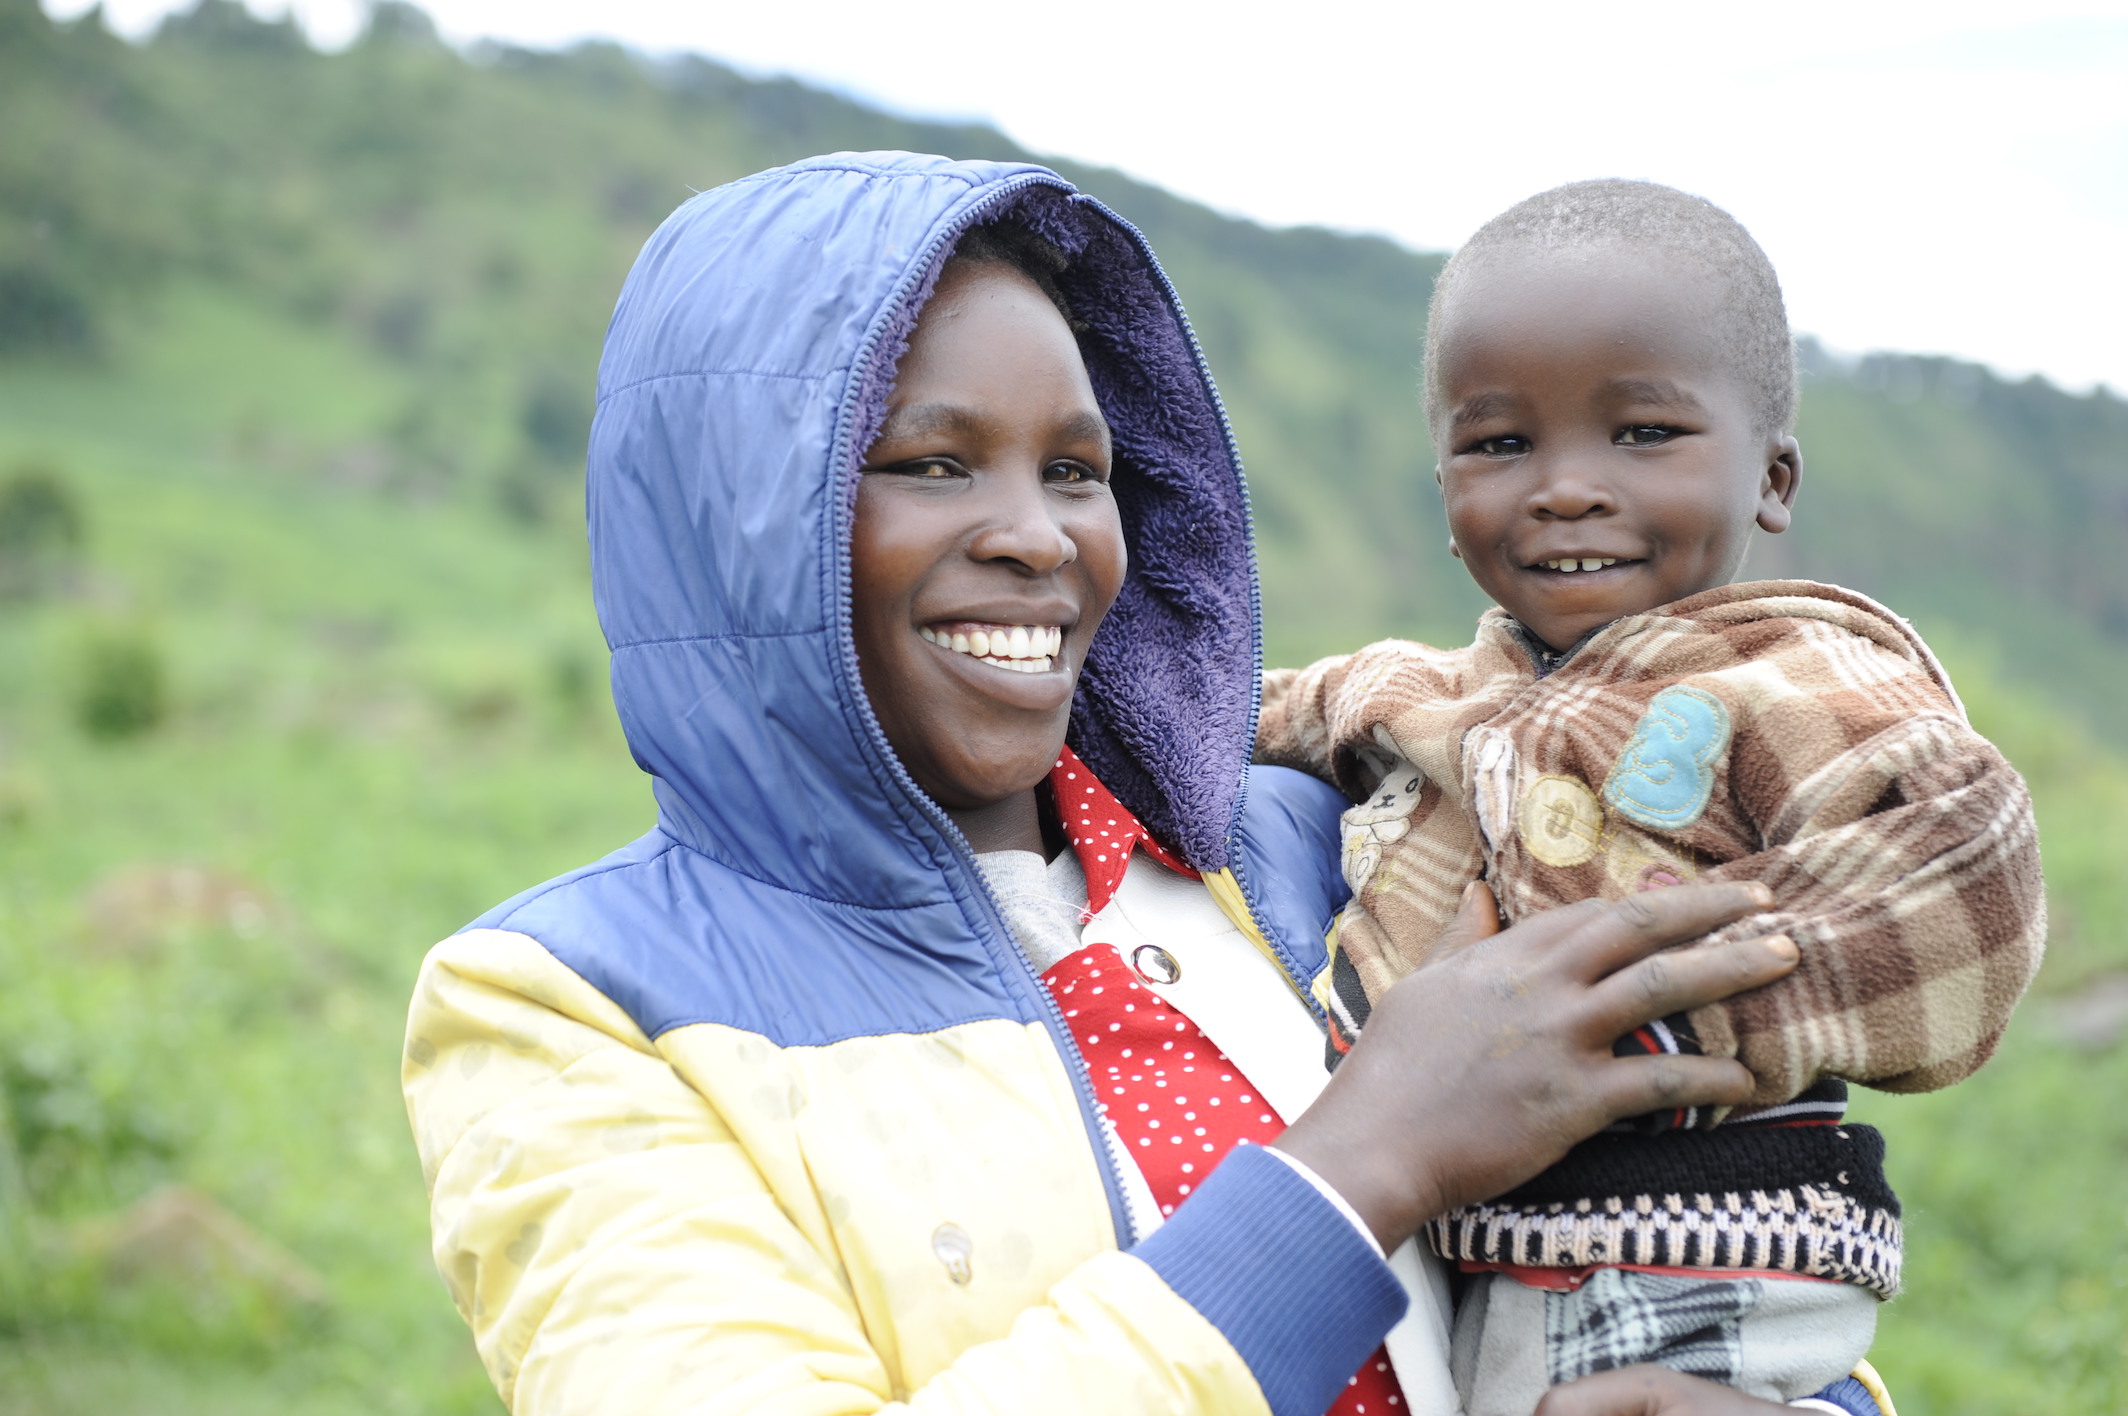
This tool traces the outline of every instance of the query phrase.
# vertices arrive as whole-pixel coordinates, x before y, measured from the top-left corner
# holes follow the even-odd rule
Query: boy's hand
[[[1771,904],[1770,891],[1754,883],[1680,886],[1609,902],[1592,900],[1550,911],[1501,931],[1492,894],[1482,883],[1468,888],[1458,916],[1427,963],[1381,996],[1360,1039],[1317,1101],[1275,1142],[1330,1183],[1365,1220],[1385,1249],[1393,1249],[1430,1218],[1510,1189],[1562,1158],[1569,1148],[1612,1122],[1658,1109],[1739,1103],[1754,1089],[1751,1074],[1734,1060],[1695,1056],[1613,1057],[1612,1042],[1638,1025],[1771,983],[1795,967],[1797,947],[1780,936],[1671,949]]]

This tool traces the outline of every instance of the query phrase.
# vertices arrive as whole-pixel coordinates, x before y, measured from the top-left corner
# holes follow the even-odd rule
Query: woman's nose
[[[970,546],[970,554],[983,561],[1012,561],[1035,573],[1049,573],[1076,559],[1077,547],[1062,519],[1051,495],[1038,470],[989,475],[988,515]]]

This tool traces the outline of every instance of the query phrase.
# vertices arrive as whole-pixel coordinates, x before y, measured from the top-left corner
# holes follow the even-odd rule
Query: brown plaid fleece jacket
[[[1761,880],[1775,892],[1777,909],[1728,926],[1724,936],[1788,933],[1803,953],[1798,970],[1777,984],[1689,1015],[1700,1051],[1739,1057],[1759,1081],[1755,1105],[1779,1105],[1829,1076],[1902,1092],[1935,1089],[1965,1078],[1990,1056],[2042,955],[2046,916],[2036,830],[2026,785],[1998,751],[1971,729],[1944,671],[1908,624],[1861,594],[1810,581],[1728,585],[1603,627],[1542,678],[1510,617],[1497,607],[1481,618],[1475,644],[1449,652],[1397,640],[1266,677],[1257,758],[1334,780],[1357,804],[1344,817],[1344,867],[1355,894],[1336,939],[1371,999],[1421,961],[1473,878],[1489,879],[1509,920],[1567,903],[1689,881]]]

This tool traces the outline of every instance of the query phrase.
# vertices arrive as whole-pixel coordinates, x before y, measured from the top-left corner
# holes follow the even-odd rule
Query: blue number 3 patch
[[[1640,825],[1672,832],[1693,824],[1705,811],[1715,779],[1714,767],[1728,747],[1732,723],[1724,704],[1710,693],[1692,687],[1672,686],[1655,696],[1605,783],[1602,795],[1617,813]]]

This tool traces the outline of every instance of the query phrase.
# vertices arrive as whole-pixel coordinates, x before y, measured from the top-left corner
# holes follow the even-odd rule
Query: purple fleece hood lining
[[[1252,747],[1258,668],[1257,602],[1246,494],[1225,419],[1170,288],[1133,230],[1091,198],[1046,185],[1027,189],[973,224],[1016,223],[1051,241],[1072,260],[1057,282],[1084,327],[1078,338],[1093,389],[1112,430],[1116,462],[1113,484],[1130,558],[1124,586],[1090,647],[1076,691],[1069,736],[1072,747],[1124,804],[1196,869],[1211,871],[1228,865],[1228,833]],[[853,503],[862,459],[884,425],[895,368],[952,251],[948,245],[886,328],[871,365],[860,373],[852,465],[846,470],[845,497]]]

